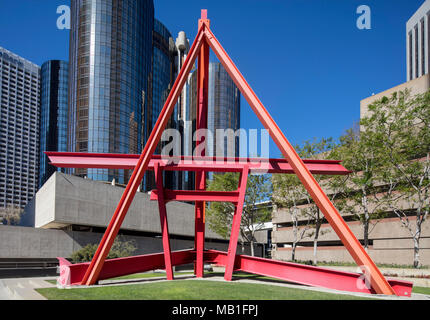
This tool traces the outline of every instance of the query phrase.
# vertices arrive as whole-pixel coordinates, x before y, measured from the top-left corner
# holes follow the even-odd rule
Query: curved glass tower
[[[69,105],[68,150],[72,152],[116,153],[139,153],[142,147],[143,139],[142,119],[148,95],[152,53],[152,34],[154,23],[154,6],[152,0],[71,0],[71,14],[69,88]],[[127,183],[132,170],[76,169],[74,173],[95,180],[111,181],[113,179],[122,184]]]
[[[155,19],[154,21],[153,42],[152,70],[151,79],[151,83],[152,87],[150,91],[151,95],[148,103],[144,121],[145,130],[144,143],[148,139],[168,96],[175,79],[176,75],[175,56],[177,51],[170,32],[161,22]],[[177,176],[176,172],[164,172],[164,182],[166,187],[176,189],[177,184],[176,180]],[[155,188],[155,180],[151,171],[145,174],[144,190],[150,190]],[[174,110],[167,126],[169,128],[177,128],[177,105]],[[164,143],[159,143],[154,153],[160,154]]]
[[[154,21],[153,44],[153,58],[152,81],[152,90],[151,105],[148,111],[148,119],[145,119],[148,126],[147,134],[147,138],[151,132],[156,122],[167,98],[176,76],[175,63],[175,57],[176,51],[171,34],[167,28],[159,21],[155,19]],[[168,127],[172,128],[176,127],[177,112],[177,108],[176,106]]]
[[[40,119],[40,135],[39,178],[39,189],[57,169],[53,166],[49,164],[49,160],[43,151],[67,151],[67,137],[68,115],[68,61],[51,60],[44,63],[41,68],[41,96]]]
[[[231,129],[234,131],[240,129],[240,91],[220,62],[211,62],[209,66],[209,79],[208,83],[209,87],[208,92],[208,129],[211,130],[214,136],[213,146],[208,145],[209,155],[214,156],[216,155],[216,148],[217,144],[224,144],[224,156],[239,156],[239,136],[234,137],[234,145],[228,145],[227,139],[217,142],[216,135],[216,129]],[[229,149],[234,147],[234,150]]]

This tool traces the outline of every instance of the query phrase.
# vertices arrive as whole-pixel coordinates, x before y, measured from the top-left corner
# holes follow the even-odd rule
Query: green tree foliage
[[[117,237],[114,242],[110,251],[106,259],[111,259],[130,256],[135,252],[137,248],[134,240],[126,241],[120,237]],[[77,251],[73,252],[70,258],[74,263],[85,262],[91,261],[98,247],[98,244],[89,244]]]
[[[383,164],[383,158],[376,148],[371,134],[366,132],[360,132],[358,127],[356,126],[347,130],[344,135],[339,138],[340,142],[332,151],[329,156],[334,159],[341,159],[343,164],[348,170],[352,171],[345,182],[343,186],[342,194],[344,195],[344,200],[342,208],[343,213],[348,214],[352,214],[361,224],[363,232],[364,248],[367,250],[369,246],[369,236],[378,222],[385,217],[385,212],[384,201],[378,198],[379,189],[378,187],[381,183],[379,175],[380,168]],[[332,185],[339,178],[332,178]]]
[[[270,221],[271,215],[271,211],[266,208],[257,205],[264,201],[270,200],[272,189],[269,175],[258,175],[250,174],[248,177],[244,206],[242,216],[240,230],[242,241],[250,243],[251,247],[251,254],[254,255],[255,232],[259,230],[264,222]],[[206,220],[213,231],[226,239],[230,237],[232,221],[235,210],[235,206],[231,203],[225,202],[212,202],[207,205],[206,214]],[[207,190],[212,191],[233,191],[237,190],[239,181],[239,173],[228,172],[223,174],[214,174],[212,180],[209,180]]]
[[[312,237],[314,245],[314,264],[317,264],[317,246],[319,238],[321,234],[321,226],[324,221],[324,218],[319,209],[296,175],[278,174],[274,174],[273,179],[274,191],[273,200],[277,207],[285,208],[291,217],[293,234],[292,249],[292,260],[295,261],[295,250],[298,243],[305,238]],[[304,159],[325,159],[334,145],[333,138],[323,139],[306,140],[301,146],[296,144],[295,149],[299,156]],[[330,195],[333,201],[337,197],[343,185],[346,178],[342,177],[331,182],[326,175],[313,175],[319,184],[324,183],[330,190]]]
[[[386,186],[383,198],[386,207],[396,214],[403,227],[407,229],[413,238],[414,246],[414,267],[420,267],[419,246],[423,222],[427,219],[430,207],[430,91],[411,97],[409,90],[393,93],[390,97],[384,97],[369,106],[369,116],[361,120],[361,126],[374,150],[382,160],[379,176]]]

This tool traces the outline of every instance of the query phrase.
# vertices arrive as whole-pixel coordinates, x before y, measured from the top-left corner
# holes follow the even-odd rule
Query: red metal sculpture
[[[339,161],[327,160],[304,160],[300,158],[211,31],[206,10],[202,10],[202,15],[199,21],[197,36],[182,67],[142,153],[137,155],[92,154],[47,152],[52,164],[61,167],[133,169],[133,173],[91,263],[70,264],[67,260],[59,257],[61,273],[60,281],[63,285],[72,284],[91,285],[100,280],[128,274],[162,268],[166,269],[167,279],[173,279],[172,266],[195,262],[195,276],[204,277],[204,262],[216,263],[225,266],[225,280],[231,280],[233,271],[238,270],[274,277],[289,281],[315,286],[320,286],[340,290],[406,296],[411,296],[412,283],[403,281],[386,280],[311,174],[349,174]],[[273,173],[292,173],[296,174],[357,264],[362,270],[363,274],[342,272],[333,270],[236,254],[237,244],[248,173],[262,171]],[[208,84],[209,63],[209,46],[213,50],[224,67],[279,148],[285,159],[267,159],[261,163],[261,159],[224,158],[224,163],[220,164],[208,157],[181,157],[176,164],[166,164],[160,157],[153,154],[165,128],[195,60],[198,56],[198,82],[197,129],[207,128]],[[146,170],[154,170],[157,189],[151,193],[151,200],[158,200],[164,253],[105,260],[144,175]],[[235,204],[235,208],[228,253],[204,249],[205,211],[205,201],[216,201],[231,202]],[[195,249],[171,252],[166,209],[167,201],[195,201]],[[240,172],[239,188],[234,192],[205,191],[205,175],[207,171],[228,172]],[[163,189],[162,172],[166,170],[196,171],[196,190],[190,191]],[[211,165],[205,165],[205,160],[209,161]],[[198,138],[197,144],[204,143]]]

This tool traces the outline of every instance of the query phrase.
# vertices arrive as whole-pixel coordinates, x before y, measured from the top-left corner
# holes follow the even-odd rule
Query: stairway
[[[48,278],[22,278],[18,279],[0,279],[0,299],[5,300],[45,300],[47,299],[34,290],[37,288],[41,288],[56,287],[56,285],[50,284],[44,280]]]

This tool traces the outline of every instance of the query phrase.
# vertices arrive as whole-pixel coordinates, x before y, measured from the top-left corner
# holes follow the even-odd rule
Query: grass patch
[[[412,292],[414,293],[418,293],[428,295],[430,295],[430,288],[428,287],[424,287],[414,286]]]
[[[221,282],[205,280],[176,280],[171,281],[130,285],[112,286],[89,288],[66,289],[48,288],[37,289],[38,292],[50,300],[368,300],[367,298],[297,289],[264,284],[258,284],[227,282]]]

